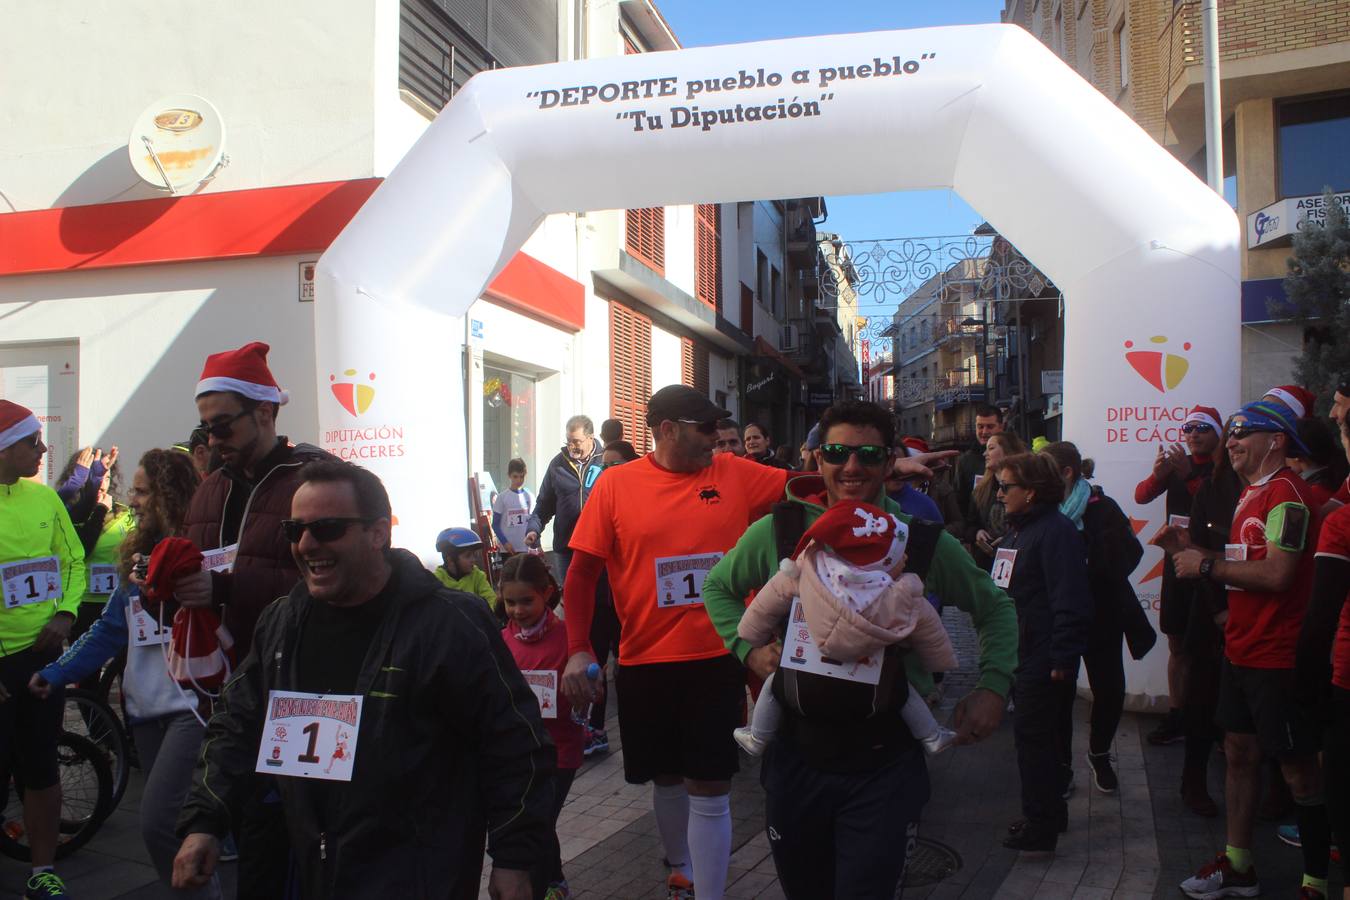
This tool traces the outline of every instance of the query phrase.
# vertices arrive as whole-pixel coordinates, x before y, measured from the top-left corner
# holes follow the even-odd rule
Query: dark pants
[[[1337,687],[1332,687],[1331,720],[1327,730],[1324,765],[1326,808],[1332,831],[1341,850],[1342,869],[1344,881],[1350,885],[1350,843],[1350,691]]]
[[[598,589],[590,633],[591,644],[598,663],[603,669],[612,654],[617,660],[620,634],[620,627],[614,607],[607,576],[603,576]],[[608,691],[604,691],[598,700],[593,702],[589,722],[591,728],[601,731],[605,729],[606,701]]]
[[[1015,683],[1016,701],[1014,716],[1014,732],[1020,776],[1023,815],[1033,824],[1056,828],[1067,820],[1067,806],[1063,796],[1071,776],[1072,711],[1075,690],[1074,680],[1053,681],[1048,678],[1030,678],[1019,675]]]
[[[244,799],[236,832],[239,854],[237,900],[272,900],[296,895],[291,881],[290,844],[283,803],[273,777],[254,775],[252,792]]]
[[[553,571],[556,581],[560,589],[564,588],[566,579],[567,571],[570,566],[573,554],[571,550],[564,550],[554,549],[550,554]]]
[[[546,892],[549,885],[564,881],[560,848],[556,830],[557,822],[575,777],[577,769],[558,769],[553,776],[554,804],[552,821],[553,825],[545,855],[531,871],[532,888],[536,898],[542,898]]]
[[[916,747],[905,751],[894,763],[879,770],[852,774],[827,773],[810,765],[800,755],[791,738],[781,738],[771,744],[762,767],[761,782],[766,792],[767,831],[781,887],[788,900],[893,900],[917,836],[919,817],[931,791],[923,753]]]
[[[1101,754],[1109,751],[1122,716],[1125,691],[1125,679],[1122,650],[1123,633],[1116,620],[1095,615],[1089,634],[1088,650],[1082,658],[1092,694],[1092,706],[1090,720],[1090,753]]]

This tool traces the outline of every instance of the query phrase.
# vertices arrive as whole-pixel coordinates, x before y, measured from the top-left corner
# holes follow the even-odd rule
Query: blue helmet
[[[450,549],[461,550],[476,549],[482,547],[483,543],[479,535],[471,529],[463,527],[453,527],[443,530],[438,536],[436,542],[437,552],[444,553]]]

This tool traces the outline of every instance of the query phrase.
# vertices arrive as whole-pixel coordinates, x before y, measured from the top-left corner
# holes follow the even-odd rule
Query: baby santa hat
[[[1267,391],[1265,397],[1273,397],[1293,412],[1295,418],[1301,418],[1312,414],[1315,402],[1315,395],[1310,391],[1300,386],[1292,385],[1286,385],[1273,388]]]
[[[1222,418],[1217,410],[1213,407],[1196,405],[1187,415],[1183,424],[1198,423],[1210,426],[1215,432],[1222,433],[1223,429]]]
[[[289,394],[278,386],[267,365],[268,343],[252,342],[238,349],[209,355],[196,388],[195,398],[211,392],[234,392],[254,401],[275,403],[282,406],[289,401]]]
[[[794,559],[799,558],[810,541],[827,546],[837,557],[862,570],[889,572],[903,561],[909,529],[895,516],[871,504],[851,501],[840,501],[827,509],[803,535],[793,553]]]
[[[0,451],[4,450],[26,437],[41,431],[41,426],[32,411],[11,401],[0,399]]]

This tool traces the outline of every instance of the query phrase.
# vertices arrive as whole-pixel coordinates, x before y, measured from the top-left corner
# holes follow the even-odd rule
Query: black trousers
[[[1032,678],[1018,674],[1015,684],[1014,734],[1020,775],[1023,814],[1032,823],[1056,828],[1067,819],[1067,806],[1063,796],[1071,776],[1072,710],[1075,692],[1074,680],[1052,681],[1048,677]]]
[[[906,862],[917,838],[919,817],[930,796],[930,784],[923,753],[916,747],[906,750],[894,763],[879,770],[852,774],[827,773],[810,765],[800,755],[791,738],[781,738],[771,744],[761,771],[761,783],[765,790],[767,831],[781,888],[789,900],[892,900],[904,875]]]
[[[1341,850],[1341,862],[1344,881],[1350,885],[1350,822],[1350,691],[1332,686],[1331,720],[1327,730],[1324,761],[1326,808],[1332,831]]]
[[[299,896],[290,865],[290,842],[283,803],[273,778],[255,774],[252,792],[243,802],[236,831],[236,839],[239,850],[237,900],[270,900]]]
[[[620,625],[616,615],[607,575],[603,575],[599,584],[590,633],[590,639],[598,663],[603,669],[612,654],[617,660],[620,636]],[[590,727],[599,731],[604,731],[608,691],[604,691],[599,699],[592,704],[589,722]]]
[[[560,844],[556,833],[557,822],[575,777],[577,769],[559,769],[554,772],[552,780],[554,793],[553,826],[546,855],[531,869],[532,886],[535,898],[543,898],[549,885],[564,881],[560,851]]]
[[[1117,621],[1101,615],[1096,615],[1089,632],[1088,651],[1082,656],[1093,699],[1090,720],[1090,752],[1097,755],[1109,751],[1122,716],[1125,692],[1125,676],[1123,662],[1123,633]]]

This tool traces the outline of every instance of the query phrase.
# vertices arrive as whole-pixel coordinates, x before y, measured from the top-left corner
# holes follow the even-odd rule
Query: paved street
[[[1002,848],[999,842],[1007,823],[1018,816],[1018,782],[1010,722],[979,747],[958,749],[930,761],[933,790],[904,898],[959,898],[1078,898],[1090,900],[1180,897],[1175,885],[1224,846],[1222,818],[1204,820],[1184,811],[1178,793],[1182,747],[1151,748],[1142,738],[1155,719],[1127,714],[1118,736],[1116,751],[1122,787],[1115,797],[1092,791],[1085,767],[1087,701],[1076,706],[1076,791],[1070,802],[1070,827],[1053,859],[1024,857]],[[664,897],[662,855],[650,806],[650,788],[625,784],[617,726],[611,720],[612,753],[585,763],[558,824],[566,870],[576,897],[588,900],[631,900]],[[121,806],[90,845],[62,864],[73,896],[81,900],[146,899],[170,896],[158,886],[140,840],[136,816],[140,785],[138,773]],[[749,764],[735,780],[732,799],[734,851],[728,898],[781,898],[763,829],[763,804],[756,764]],[[1256,857],[1267,896],[1293,896],[1302,864],[1298,852],[1276,841],[1273,824],[1259,825]],[[964,667],[946,679],[943,716],[974,682],[977,646],[967,618],[949,609],[945,617]],[[0,864],[0,892],[19,894],[26,871],[15,862]],[[1211,770],[1211,794],[1222,798],[1222,756],[1216,754]],[[943,866],[948,853],[955,855],[954,872]],[[224,866],[227,883],[232,883],[233,865]],[[1333,877],[1333,896],[1340,882]]]

